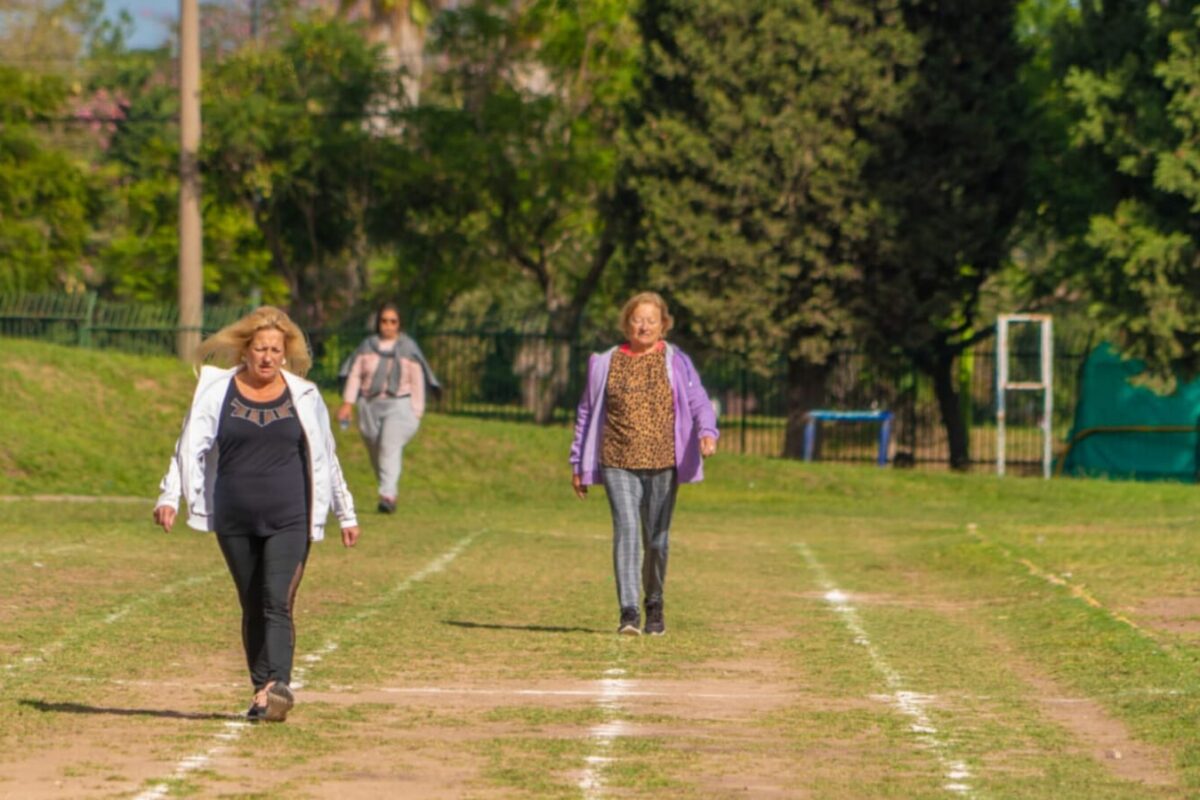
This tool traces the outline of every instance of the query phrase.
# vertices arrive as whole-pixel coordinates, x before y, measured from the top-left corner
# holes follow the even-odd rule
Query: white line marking
[[[17,668],[31,664],[42,663],[64,649],[86,632],[100,625],[110,625],[121,620],[140,607],[156,602],[164,596],[169,596],[185,589],[210,581],[223,574],[223,569],[203,575],[189,577],[172,583],[153,593],[143,595],[119,607],[100,620],[74,629],[61,639],[44,646],[35,654],[22,657],[20,661],[5,664],[2,669],[4,673],[12,674]]]
[[[810,548],[805,543],[796,543],[795,547],[799,550],[825,592],[824,598],[839,615],[856,643],[864,647],[876,672],[882,676],[892,694],[888,696],[889,702],[912,721],[910,728],[920,742],[932,751],[942,766],[945,779],[944,789],[955,794],[973,796],[969,782],[971,774],[965,762],[953,758],[948,744],[940,735],[924,707],[934,698],[904,689],[904,679],[883,657],[877,648],[872,644],[855,607],[851,604],[847,595],[837,588]]]
[[[593,743],[593,751],[585,759],[586,767],[579,781],[578,785],[586,800],[600,797],[604,790],[603,769],[614,760],[608,755],[615,740],[628,731],[627,723],[615,717],[623,699],[632,695],[633,682],[613,677],[598,681],[600,692],[595,702],[609,718],[593,727],[588,734]],[[608,669],[606,675],[624,675],[624,669]]]
[[[16,551],[0,554],[0,563],[6,563],[23,560],[44,558],[75,550],[90,549],[88,545],[80,544],[69,544],[46,549],[32,548],[26,548]],[[33,566],[41,568],[45,565],[38,561],[33,561]]]
[[[381,687],[378,691],[395,694],[461,695],[555,697],[584,697],[593,698],[606,696],[602,685],[599,691],[592,689],[570,690],[508,689],[459,688],[453,687]],[[686,697],[693,698],[718,699],[747,699],[769,697],[789,697],[793,695],[781,693],[700,693],[688,692]],[[656,691],[625,689],[621,694],[621,698],[650,697],[679,697],[679,692]],[[634,685],[630,682],[625,681],[625,685]]]
[[[400,687],[355,685],[331,685],[320,694],[352,696],[375,692],[402,695],[465,695],[511,697],[562,697],[597,698],[601,692],[596,689],[557,689],[456,687],[452,686]],[[76,676],[68,678],[71,682],[90,684],[110,684],[116,686],[162,688],[185,688],[226,691],[244,686],[244,681],[228,682],[189,682],[140,679],[98,678]],[[788,692],[750,692],[742,693],[686,692],[689,698],[728,700],[777,699],[793,698],[795,694]],[[630,698],[679,698],[680,691],[629,690],[622,696]],[[1137,694],[1183,694],[1177,691],[1147,689]],[[888,699],[882,695],[871,697],[878,700]]]
[[[1038,578],[1049,584],[1065,589],[1076,599],[1134,630],[1138,635],[1154,644],[1158,649],[1176,658],[1179,654],[1171,646],[1160,641],[1152,633],[1124,615],[1107,607],[1092,595],[1083,585],[1067,580],[1071,573],[1055,574],[1042,568],[1030,560],[1019,556],[1003,544],[980,533],[976,524],[970,522],[967,526],[967,533],[978,541],[996,548],[1004,557],[1023,566],[1030,575]]]
[[[190,773],[206,766],[216,757],[229,749],[229,743],[236,741],[244,730],[251,724],[244,721],[230,721],[223,724],[224,731],[214,736],[220,742],[203,753],[189,756],[179,762],[169,780],[178,780],[184,778]],[[170,791],[170,784],[164,781],[156,784],[135,797],[135,800],[159,800],[168,796]]]
[[[52,503],[107,503],[130,504],[144,504],[149,507],[153,500],[144,497],[124,496],[95,496],[64,494],[60,495],[46,494],[35,494],[33,495],[0,495],[0,502],[18,502],[22,501]]]
[[[213,737],[221,742],[202,753],[185,757],[177,765],[171,777],[152,786],[134,798],[134,800],[160,800],[169,794],[171,785],[165,781],[179,778],[209,763],[228,749],[228,745],[238,739],[244,730],[251,726],[247,721],[225,723],[225,730]],[[392,588],[376,602],[376,606],[392,596],[408,590],[412,585],[445,569],[471,542],[486,530],[480,530],[467,535],[446,552]],[[317,664],[327,655],[338,649],[338,642],[328,640],[318,651],[301,657],[305,664],[296,668],[293,672],[292,688],[301,689],[308,668]],[[364,619],[379,611],[377,607],[358,613],[352,620]]]

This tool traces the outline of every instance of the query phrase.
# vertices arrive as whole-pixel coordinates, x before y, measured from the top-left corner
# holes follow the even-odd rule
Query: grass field
[[[1200,512],[1194,487],[930,474],[718,455],[704,484],[681,490],[667,582],[667,637],[617,637],[607,509],[602,489],[580,504],[568,489],[567,430],[431,416],[406,454],[401,515],[376,515],[366,457],[352,434],[340,434],[343,462],[362,509],[363,541],[351,551],[329,540],[314,550],[298,603],[298,706],[286,724],[249,727],[238,720],[249,698],[237,640],[238,615],[232,586],[212,538],[188,531],[164,535],[149,524],[151,500],[193,382],[175,363],[0,340],[0,797],[24,798],[761,797],[1175,798],[1200,795]]]

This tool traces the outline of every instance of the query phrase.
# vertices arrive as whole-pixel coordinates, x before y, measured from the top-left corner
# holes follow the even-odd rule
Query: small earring
[[[280,364],[286,364],[287,362],[286,358],[282,359],[281,360]]]

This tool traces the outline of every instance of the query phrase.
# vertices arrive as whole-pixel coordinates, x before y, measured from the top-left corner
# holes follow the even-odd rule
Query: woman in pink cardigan
[[[409,336],[402,334],[400,312],[394,303],[384,303],[375,314],[376,334],[367,338],[352,356],[343,393],[343,403],[336,414],[341,423],[348,424],[356,405],[358,412],[358,425],[378,480],[378,510],[383,513],[395,512],[404,447],[417,432],[425,407],[427,365],[419,349]],[[436,388],[436,377],[428,382]]]
[[[719,437],[715,412],[689,356],[663,339],[673,324],[665,302],[657,293],[645,292],[632,297],[624,306],[619,321],[628,342],[589,357],[587,382],[577,409],[574,443],[570,455],[573,489],[580,499],[586,498],[588,484],[604,483],[613,518],[613,559],[620,613],[618,634],[665,634],[663,591],[668,553],[669,531],[679,483],[699,482],[703,477],[702,459],[715,454]],[[641,629],[639,595],[644,583],[646,618]]]

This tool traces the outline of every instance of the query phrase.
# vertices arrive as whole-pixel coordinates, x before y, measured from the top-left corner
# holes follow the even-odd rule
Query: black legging
[[[219,535],[217,539],[236,586],[242,610],[242,639],[254,690],[261,689],[272,680],[290,684],[295,642],[293,604],[303,573],[310,546],[307,529],[290,529],[267,536],[251,535]]]

